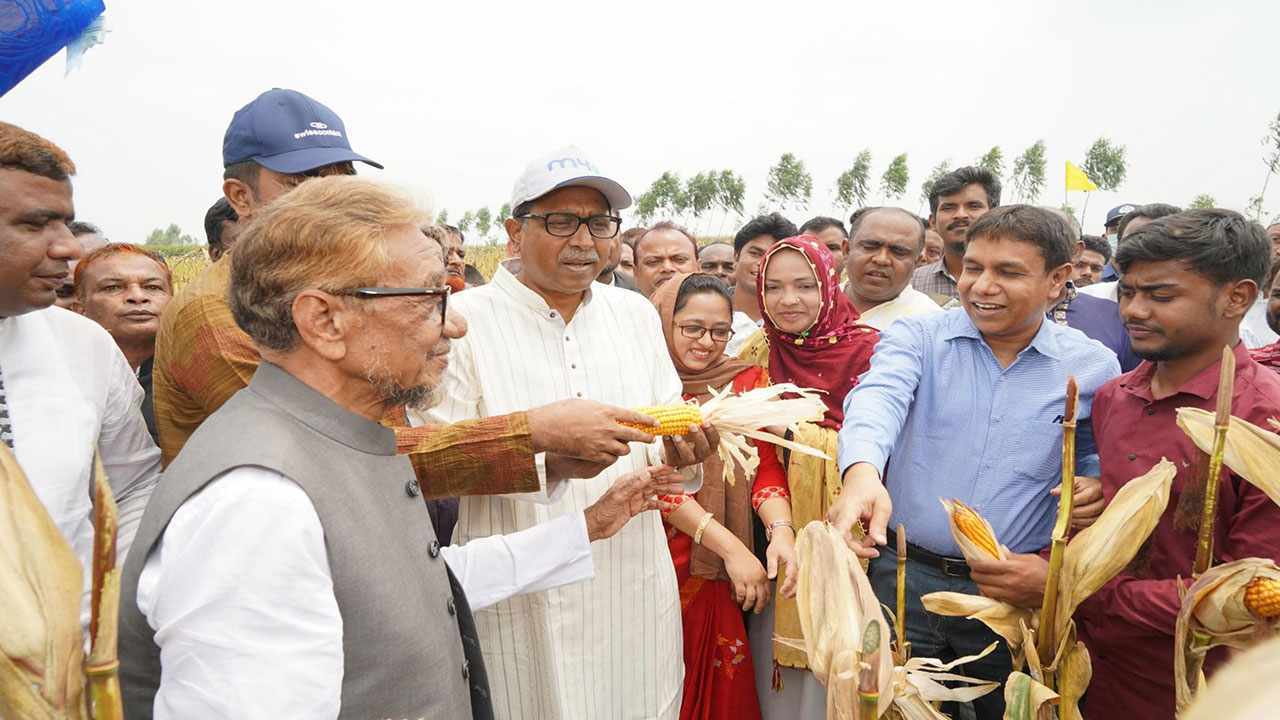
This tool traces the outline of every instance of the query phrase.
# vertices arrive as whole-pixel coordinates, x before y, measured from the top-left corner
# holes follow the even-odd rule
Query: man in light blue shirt
[[[1055,490],[1061,482],[1061,426],[1068,375],[1076,377],[1080,390],[1077,470],[1080,475],[1097,477],[1099,468],[1089,420],[1093,392],[1120,372],[1115,353],[1076,330],[1055,324],[1044,315],[1071,275],[1073,239],[1062,220],[1044,209],[1017,205],[994,209],[970,226],[958,289],[963,309],[902,319],[883,333],[869,370],[845,400],[845,421],[839,436],[839,460],[845,486],[827,516],[837,528],[849,532],[855,522],[868,522],[868,537],[851,543],[860,556],[872,558],[871,581],[881,601],[892,605],[896,590],[892,544],[884,550],[888,527],[903,523],[908,539],[907,634],[915,655],[948,659],[976,653],[998,638],[978,622],[928,615],[919,601],[921,595],[943,590],[979,594],[949,530],[947,516],[938,498],[956,498],[974,507],[992,523],[998,540],[1015,553],[1034,553],[1048,545],[1057,505]],[[1076,480],[1077,519],[1088,521],[1102,510],[1101,495],[1096,478]],[[1011,667],[1006,649],[965,667],[965,673],[1003,683]],[[974,703],[979,718],[1001,718],[1004,701],[995,692]]]

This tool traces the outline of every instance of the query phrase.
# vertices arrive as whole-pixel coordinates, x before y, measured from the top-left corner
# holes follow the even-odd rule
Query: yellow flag
[[[1085,172],[1080,168],[1071,162],[1067,160],[1065,171],[1066,190],[1071,191],[1075,190],[1087,192],[1099,190],[1097,185],[1091,181]]]

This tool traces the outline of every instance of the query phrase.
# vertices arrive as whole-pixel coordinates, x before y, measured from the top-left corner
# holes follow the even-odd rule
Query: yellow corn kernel
[[[961,533],[995,558],[999,558],[999,553],[997,541],[976,511],[958,500],[953,500],[954,509],[952,520]]]
[[[1244,601],[1245,607],[1257,617],[1268,620],[1280,617],[1280,581],[1265,577],[1255,577],[1246,587]]]
[[[652,417],[661,424],[657,427],[628,423],[623,424],[659,436],[675,436],[688,434],[691,426],[698,426],[702,424],[702,415],[698,406],[689,404],[679,404],[639,408],[635,412]]]

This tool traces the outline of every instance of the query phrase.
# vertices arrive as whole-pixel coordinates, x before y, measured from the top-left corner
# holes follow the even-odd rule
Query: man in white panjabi
[[[910,282],[925,245],[925,227],[914,213],[895,207],[879,207],[858,211],[850,220],[850,246],[845,262],[847,281],[844,291],[859,313],[862,322],[880,330],[886,329],[900,318],[942,310],[932,298],[911,286]]]
[[[615,212],[630,205],[630,195],[617,183],[605,177],[572,146],[533,162],[514,186],[513,217],[505,222],[512,260],[500,267],[489,284],[456,297],[453,304],[468,321],[468,334],[453,344],[444,386],[445,401],[431,411],[432,420],[448,422],[510,412],[556,400],[581,397],[625,407],[680,402],[682,386],[669,359],[657,311],[638,294],[592,282],[607,259],[608,242],[619,230]],[[534,720],[678,717],[683,677],[680,601],[673,567],[659,516],[649,513],[638,516],[612,538],[592,545],[595,576],[590,582],[518,597],[475,614],[491,686],[496,717]],[[463,544],[495,534],[514,532],[581,509],[601,494],[619,475],[661,462],[685,469],[689,490],[701,485],[699,463],[719,441],[713,429],[699,427],[686,436],[650,446],[638,445],[609,467],[553,468],[538,460],[540,473],[583,478],[534,494],[463,497],[454,541]]]

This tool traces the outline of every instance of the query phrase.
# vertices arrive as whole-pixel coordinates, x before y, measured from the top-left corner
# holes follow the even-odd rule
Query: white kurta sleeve
[[[441,548],[443,556],[464,590],[472,610],[479,610],[519,594],[542,591],[591,578],[595,575],[584,513],[564,515],[519,532],[473,539],[461,546],[448,546]]]
[[[195,718],[336,718],[339,712],[343,670],[342,623],[333,589],[321,523],[309,498],[301,488],[279,473],[247,466],[224,473],[178,509],[139,577],[137,605],[155,631],[163,671],[154,706],[156,720]]]
[[[160,452],[149,434],[141,410],[144,392],[120,350],[112,343],[105,359],[109,366],[106,372],[108,390],[98,446],[105,472],[118,508],[119,528],[117,542],[118,563],[123,564],[150,496],[159,479],[161,471]]]

